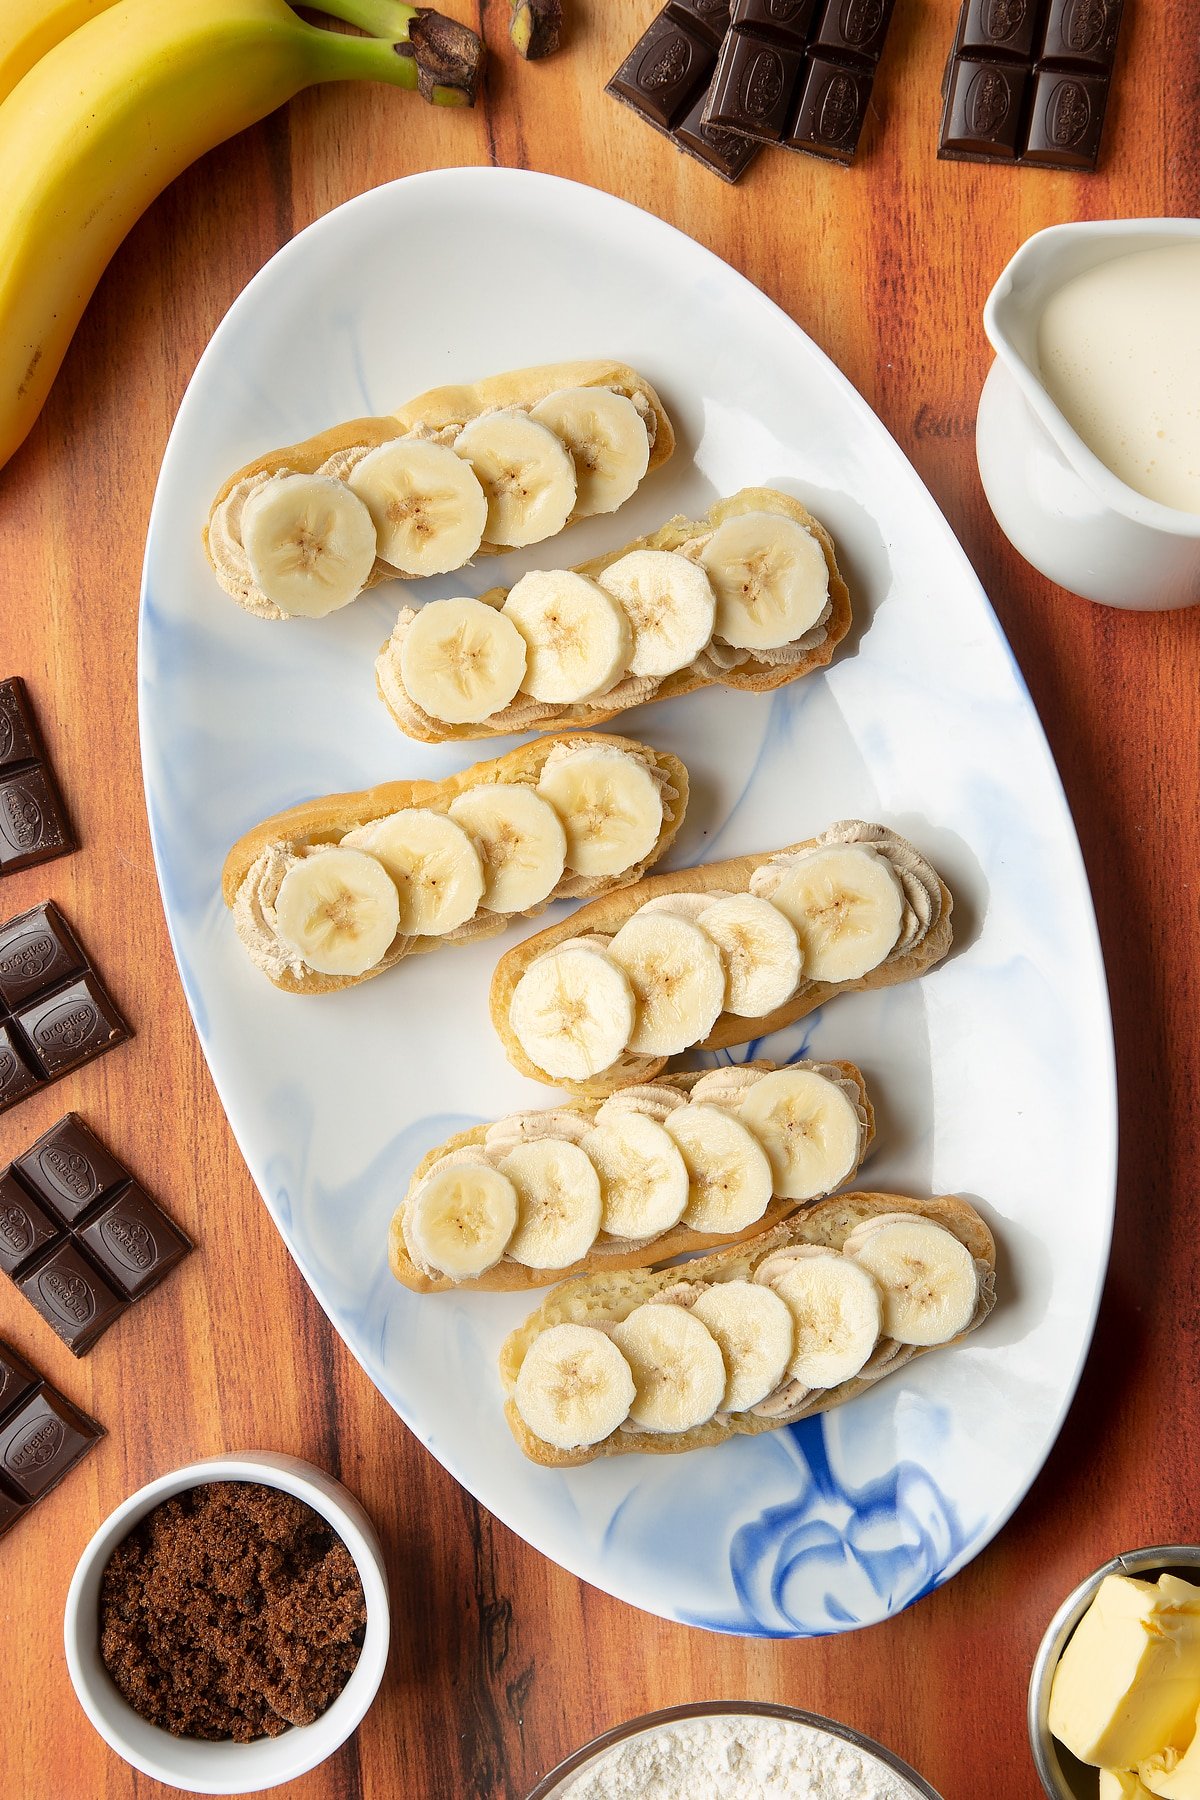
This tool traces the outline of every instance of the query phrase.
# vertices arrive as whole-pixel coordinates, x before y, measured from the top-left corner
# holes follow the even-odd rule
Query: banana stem
[[[477,33],[430,8],[410,6],[399,0],[322,0],[320,11],[372,34],[364,39],[323,31],[330,44],[331,77],[378,79],[418,91],[431,104],[443,106],[473,106],[487,53]]]

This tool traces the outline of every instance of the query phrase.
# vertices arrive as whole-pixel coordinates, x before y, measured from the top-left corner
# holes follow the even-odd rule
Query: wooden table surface
[[[494,50],[487,99],[475,113],[440,114],[389,88],[318,89],[201,161],[153,206],[111,263],[33,436],[0,477],[0,675],[23,673],[32,688],[84,845],[77,855],[3,880],[3,917],[51,895],[78,921],[137,1030],[135,1041],[0,1120],[0,1163],[71,1105],[81,1108],[196,1236],[200,1253],[78,1364],[6,1283],[0,1283],[0,1330],[110,1428],[100,1450],[0,1546],[0,1793],[25,1800],[119,1800],[163,1791],[110,1754],[73,1701],[61,1649],[62,1600],[79,1550],[106,1513],[142,1482],[198,1456],[254,1445],[300,1453],[334,1471],[361,1496],[387,1544],[396,1628],[382,1695],[354,1740],[326,1765],[283,1791],[299,1800],[519,1800],[550,1765],[591,1734],[642,1710],[697,1699],[757,1697],[814,1708],[880,1737],[952,1800],[1021,1800],[1038,1792],[1023,1728],[1026,1677],[1044,1623],[1070,1585],[1111,1553],[1140,1543],[1196,1539],[1200,1138],[1199,610],[1143,616],[1098,608],[1054,589],[1021,561],[995,527],[978,482],[972,437],[976,403],[989,358],[979,319],[985,295],[1005,261],[1029,233],[1063,219],[1200,212],[1200,47],[1173,0],[1130,0],[1102,167],[1094,177],[938,163],[935,156],[940,71],[956,16],[952,0],[899,0],[860,162],[850,172],[771,153],[729,190],[602,94],[602,84],[651,15],[652,1],[575,0],[571,45],[554,60],[524,67],[506,49],[507,0],[487,0],[483,23]],[[1095,1344],[1058,1447],[1008,1528],[958,1579],[885,1626],[820,1642],[756,1642],[720,1638],[645,1616],[566,1575],[490,1518],[410,1436],[342,1346],[288,1258],[234,1146],[187,1015],[156,891],[140,779],[135,701],[136,613],[143,538],[160,460],[183,389],[212,331],[250,276],[294,232],[366,187],[424,168],[489,162],[555,171],[637,201],[710,246],[778,301],[846,371],[911,457],[971,555],[1020,660],[1062,771],[1093,885],[1108,965],[1119,1058],[1122,1145],[1115,1249]]]

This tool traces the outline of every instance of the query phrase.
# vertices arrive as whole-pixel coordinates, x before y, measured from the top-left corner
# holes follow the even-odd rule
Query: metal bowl
[[[690,1704],[646,1714],[614,1727],[574,1752],[545,1776],[529,1795],[527,1800],[561,1800],[570,1781],[588,1771],[611,1749],[641,1734],[685,1720],[729,1716],[765,1717],[805,1725],[866,1753],[908,1783],[914,1800],[941,1800],[935,1790],[907,1764],[884,1747],[847,1726],[812,1713],[780,1705],[751,1702],[728,1701]]]
[[[1028,1730],[1034,1761],[1046,1795],[1052,1800],[1098,1800],[1098,1770],[1080,1762],[1051,1735],[1048,1722],[1050,1694],[1054,1674],[1067,1643],[1104,1578],[1111,1574],[1134,1576],[1170,1572],[1195,1582],[1200,1574],[1200,1546],[1170,1545],[1143,1548],[1118,1555],[1083,1580],[1062,1603],[1043,1637],[1033,1665],[1028,1696]]]

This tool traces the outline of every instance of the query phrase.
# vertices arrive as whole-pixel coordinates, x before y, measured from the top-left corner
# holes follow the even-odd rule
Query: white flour
[[[804,1724],[764,1717],[730,1715],[689,1720],[653,1730],[613,1749],[599,1763],[576,1778],[565,1791],[564,1800],[917,1800],[914,1788],[867,1753]]]

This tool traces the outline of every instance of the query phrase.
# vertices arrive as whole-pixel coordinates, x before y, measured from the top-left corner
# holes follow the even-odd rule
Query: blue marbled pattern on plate
[[[717,1631],[811,1636],[883,1620],[954,1574],[1000,1528],[1043,1462],[1070,1399],[1090,1337],[1112,1229],[1115,1115],[1110,1025],[1090,899],[1061,789],[1018,671],[971,569],[919,480],[868,408],[795,325],[728,268],[660,222],[602,194],[541,176],[487,169],[447,171],[377,189],[322,220],[272,260],[230,311],[197,369],[167,450],[149,531],[141,618],[140,691],[146,788],[162,893],[181,974],[208,1062],[251,1171],[304,1276],[369,1375],[433,1453],[509,1526],[570,1570],[638,1606]],[[384,410],[426,386],[538,361],[601,354],[624,358],[656,382],[678,424],[681,450],[620,515],[575,527],[561,544],[425,586],[425,594],[481,590],[529,565],[576,561],[749,482],[793,490],[835,533],[855,600],[855,628],[831,670],[766,699],[715,690],[625,716],[620,728],[681,754],[692,774],[693,805],[671,858],[676,865],[788,843],[846,815],[885,820],[919,842],[956,892],[957,952],[921,984],[847,997],[754,1049],[854,1058],[868,1074],[879,1127],[864,1185],[971,1195],[995,1227],[1001,1246],[1001,1305],[969,1343],[922,1359],[825,1418],[684,1457],[628,1456],[556,1473],[526,1463],[504,1426],[494,1357],[530,1300],[506,1295],[412,1296],[386,1270],[386,1225],[418,1158],[453,1129],[552,1096],[515,1075],[490,1030],[485,999],[498,941],[421,956],[376,982],[316,1001],[279,994],[244,959],[219,896],[223,855],[245,828],[302,796],[461,767],[461,749],[407,744],[375,698],[372,663],[401,595],[383,587],[329,620],[269,625],[243,614],[215,586],[199,540],[210,497],[235,465],[341,418]],[[537,307],[497,306],[494,295],[525,290],[537,270]]]

